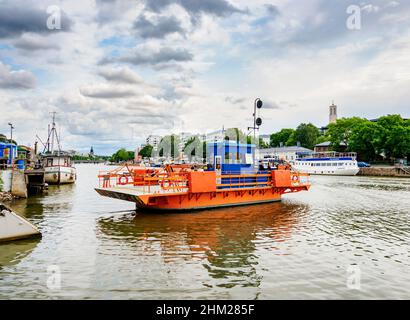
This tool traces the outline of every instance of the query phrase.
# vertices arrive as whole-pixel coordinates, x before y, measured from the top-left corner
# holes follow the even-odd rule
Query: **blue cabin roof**
[[[232,147],[249,148],[253,149],[256,147],[255,144],[238,143],[233,141],[224,141],[222,142],[209,142],[207,143],[207,147],[212,147],[216,146],[218,147],[227,146]]]

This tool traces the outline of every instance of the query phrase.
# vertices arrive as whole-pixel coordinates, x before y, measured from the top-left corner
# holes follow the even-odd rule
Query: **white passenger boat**
[[[359,169],[358,164],[356,159],[358,154],[354,153],[348,153],[326,152],[320,153],[313,153],[301,155],[294,161],[291,164],[294,170],[302,172],[306,172],[312,175],[338,175],[353,176],[359,173]]]

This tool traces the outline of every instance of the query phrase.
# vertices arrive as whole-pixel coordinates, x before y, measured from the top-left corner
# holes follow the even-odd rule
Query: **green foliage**
[[[74,161],[79,161],[90,160],[90,157],[88,156],[74,155],[70,158]]]
[[[321,143],[330,141],[330,137],[326,134],[327,135],[322,135],[317,138],[316,140],[316,144],[320,144]]]
[[[259,138],[259,148],[265,149],[270,147],[269,146],[268,144],[264,142],[262,138]]]
[[[293,129],[289,129],[285,128],[276,133],[271,134],[270,139],[270,146],[273,147],[279,147],[282,142],[284,144],[282,145],[287,145],[288,140],[291,138],[292,134],[294,134],[295,130]]]
[[[122,148],[112,155],[110,161],[115,162],[121,162],[126,161],[133,160],[135,156],[135,153],[132,151],[128,151],[124,148]]]
[[[329,125],[329,129],[327,133],[334,148],[338,150],[339,145],[342,141],[348,145],[348,151],[357,152],[361,159],[368,161],[374,160],[380,155],[384,155],[387,159],[398,158],[405,158],[410,156],[410,127],[409,122],[402,119],[400,115],[390,115],[379,118],[377,122],[373,122],[366,119],[356,118],[345,118],[337,120],[337,122]]]
[[[139,156],[144,157],[142,158],[147,158],[151,157],[153,148],[153,146],[149,145],[147,145],[143,147],[139,152]]]
[[[337,151],[341,151],[340,148],[340,143],[344,143],[344,144],[348,145],[351,136],[354,131],[361,126],[368,120],[355,117],[353,118],[346,118],[338,119],[336,123],[330,123],[328,129],[327,134],[330,138],[330,140],[333,150]]]
[[[294,133],[295,134],[291,136],[292,139],[296,139],[296,142],[300,142],[301,146],[309,149],[313,149],[320,134],[319,129],[311,123],[307,124],[303,123],[299,125]],[[290,141],[293,142],[295,141]]]
[[[364,160],[369,161],[375,160],[378,154],[380,154],[382,146],[381,135],[381,128],[378,124],[369,121],[365,121],[359,125],[355,126],[349,135],[347,151],[356,152],[359,154],[360,158]]]

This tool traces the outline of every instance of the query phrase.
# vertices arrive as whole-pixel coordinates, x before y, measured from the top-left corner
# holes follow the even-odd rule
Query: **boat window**
[[[53,166],[53,160],[54,159],[51,158],[47,159],[47,166]]]

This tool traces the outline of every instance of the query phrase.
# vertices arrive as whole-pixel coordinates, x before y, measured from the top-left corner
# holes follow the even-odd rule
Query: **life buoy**
[[[293,182],[298,182],[299,179],[297,175],[294,175],[292,178]]]
[[[120,185],[124,185],[128,184],[129,181],[128,176],[123,176],[125,175],[121,176],[120,176],[118,180],[118,182]]]
[[[161,187],[162,188],[168,188],[170,185],[169,181],[164,179],[163,181],[162,179],[160,183]]]

